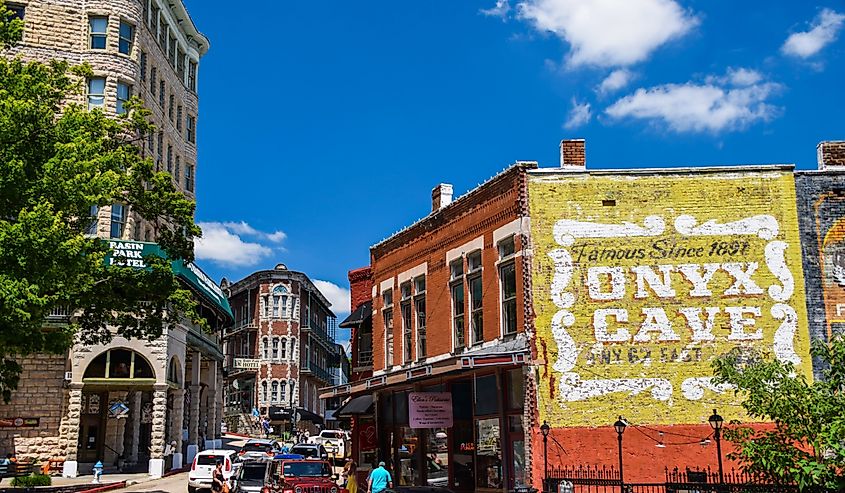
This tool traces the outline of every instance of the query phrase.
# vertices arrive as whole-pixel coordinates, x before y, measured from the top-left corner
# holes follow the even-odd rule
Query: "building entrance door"
[[[95,462],[103,459],[103,451],[105,428],[103,421],[102,416],[98,414],[88,414],[82,416],[80,422],[79,462]]]

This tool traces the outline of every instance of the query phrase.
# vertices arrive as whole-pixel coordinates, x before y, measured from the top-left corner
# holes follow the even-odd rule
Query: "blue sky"
[[[845,42],[845,1],[609,0],[544,0],[309,2],[254,0],[247,9],[227,8],[209,1],[185,0],[196,24],[211,40],[211,49],[201,62],[197,215],[206,235],[197,248],[198,261],[213,277],[234,280],[281,262],[316,279],[341,318],[348,311],[347,270],[369,264],[368,247],[430,212],[430,190],[439,182],[453,183],[457,197],[517,160],[536,160],[544,167],[557,166],[560,138],[586,138],[588,168],[609,168],[760,163],[794,163],[799,168],[814,168],[818,141],[845,139]]]

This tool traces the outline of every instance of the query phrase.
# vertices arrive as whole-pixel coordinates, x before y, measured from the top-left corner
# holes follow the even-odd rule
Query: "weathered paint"
[[[636,424],[704,423],[715,406],[726,419],[743,418],[736,396],[728,389],[711,384],[711,359],[736,347],[752,348],[797,365],[801,373],[812,374],[794,181],[790,172],[773,169],[769,171],[597,175],[585,173],[531,174],[529,192],[532,237],[534,245],[533,292],[538,357],[543,364],[539,369],[538,415],[553,426],[605,426],[621,414]]]

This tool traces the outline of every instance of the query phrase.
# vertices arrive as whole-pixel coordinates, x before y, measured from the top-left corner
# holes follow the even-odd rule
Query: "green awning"
[[[175,275],[197,294],[201,296],[231,320],[235,320],[226,295],[218,285],[194,263],[181,260],[172,260],[171,267]],[[165,253],[158,244],[148,242],[113,240],[102,240],[108,242],[109,250],[105,258],[106,265],[114,265],[127,266],[142,269],[146,268],[144,257],[155,256],[167,258]]]

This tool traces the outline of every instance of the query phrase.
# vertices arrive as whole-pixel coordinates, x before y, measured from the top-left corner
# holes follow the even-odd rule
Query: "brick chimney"
[[[817,146],[817,153],[818,169],[823,170],[831,168],[836,168],[845,169],[845,141],[822,141]]]
[[[565,139],[560,142],[560,164],[561,168],[572,170],[584,170],[586,166],[585,139]]]
[[[432,190],[432,213],[436,212],[448,205],[452,202],[453,194],[453,187],[451,184],[441,183]]]

